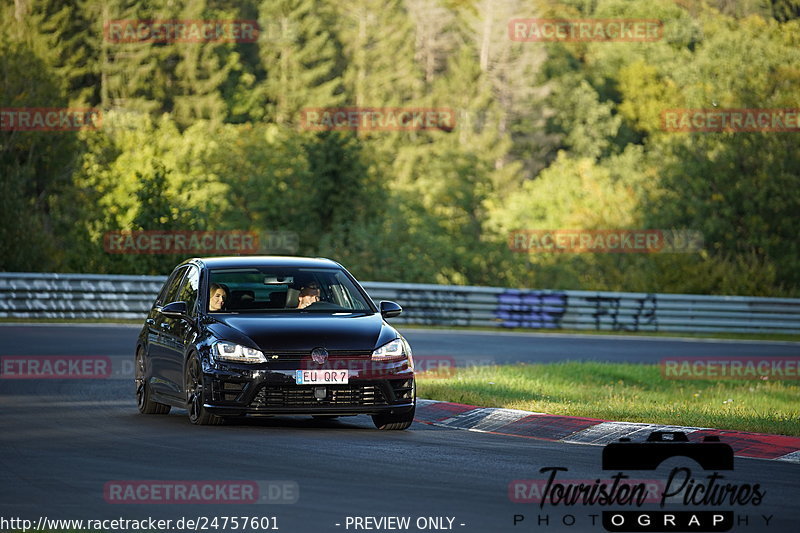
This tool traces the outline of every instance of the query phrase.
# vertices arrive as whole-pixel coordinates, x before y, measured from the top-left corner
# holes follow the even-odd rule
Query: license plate
[[[349,373],[347,369],[329,370],[319,369],[321,370],[296,370],[296,383],[300,385],[313,384],[348,384]]]

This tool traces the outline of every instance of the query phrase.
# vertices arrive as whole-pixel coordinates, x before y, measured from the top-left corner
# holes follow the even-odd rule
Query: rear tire
[[[413,408],[409,411],[398,415],[396,414],[387,414],[373,415],[372,418],[374,425],[381,430],[406,430],[413,422],[415,412],[415,408]]]
[[[155,414],[159,415],[168,414],[171,408],[169,405],[159,403],[152,400],[150,387],[146,377],[146,365],[143,348],[138,348],[135,363],[135,378],[137,406],[140,413],[145,414]]]
[[[207,411],[204,406],[205,400],[205,392],[203,374],[199,358],[196,354],[191,356],[186,366],[185,379],[185,388],[187,399],[187,403],[186,407],[188,414],[189,420],[192,424],[199,425],[219,425],[223,423],[223,418],[212,414]]]

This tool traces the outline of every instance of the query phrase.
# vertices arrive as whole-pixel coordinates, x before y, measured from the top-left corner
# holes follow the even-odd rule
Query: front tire
[[[398,415],[396,414],[387,414],[373,415],[372,418],[374,425],[381,430],[406,430],[413,422],[415,411],[415,407],[407,412]]]
[[[188,414],[189,420],[192,424],[199,425],[218,425],[223,422],[223,418],[212,414],[207,411],[204,406],[205,400],[205,392],[203,374],[199,358],[196,354],[191,356],[187,364],[185,374],[185,388],[187,399],[187,403],[186,407]]]
[[[135,378],[137,406],[140,413],[145,414],[155,414],[159,415],[168,414],[171,408],[169,405],[159,403],[152,400],[150,388],[146,375],[146,363],[143,348],[137,349],[135,364]]]

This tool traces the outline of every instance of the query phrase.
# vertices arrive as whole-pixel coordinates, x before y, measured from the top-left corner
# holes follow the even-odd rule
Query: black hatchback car
[[[308,415],[327,418],[363,414],[370,415],[379,429],[406,429],[413,422],[416,400],[413,360],[410,345],[385,319],[399,315],[403,309],[394,302],[381,301],[378,307],[348,271],[335,261],[320,258],[248,257],[189,259],[175,268],[162,288],[149,313],[137,341],[135,365],[136,394],[139,411],[145,414],[167,414],[171,407],[185,408],[193,424],[219,424],[227,417],[258,415]]]

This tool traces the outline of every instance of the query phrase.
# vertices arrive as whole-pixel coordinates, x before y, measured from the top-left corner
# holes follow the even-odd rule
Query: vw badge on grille
[[[324,347],[314,348],[311,352],[311,356],[313,361],[321,365],[327,361],[328,357],[328,352]]]

